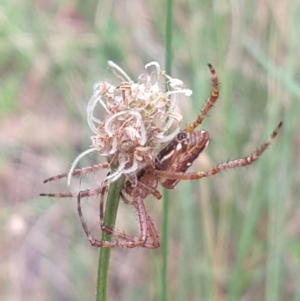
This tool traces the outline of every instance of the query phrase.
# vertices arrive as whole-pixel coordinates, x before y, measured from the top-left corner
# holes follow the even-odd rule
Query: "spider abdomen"
[[[178,134],[176,138],[174,139],[161,150],[157,156],[156,161],[156,168],[159,170],[167,170],[171,172],[184,172],[192,165],[194,161],[204,149],[208,146],[210,137],[209,133],[205,131],[187,132],[183,131]],[[180,180],[166,179],[159,179],[162,186],[168,189],[171,189],[175,187]]]

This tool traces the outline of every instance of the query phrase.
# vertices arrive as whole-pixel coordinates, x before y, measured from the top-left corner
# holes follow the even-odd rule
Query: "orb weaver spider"
[[[178,133],[176,137],[164,146],[158,153],[154,160],[146,163],[145,167],[136,172],[136,181],[134,184],[129,178],[125,182],[120,197],[125,204],[132,206],[136,209],[139,218],[140,236],[134,237],[106,226],[104,222],[104,210],[105,196],[110,185],[104,184],[99,187],[89,190],[82,190],[77,193],[61,194],[63,193],[50,194],[42,193],[41,196],[56,197],[60,198],[65,197],[77,197],[77,209],[83,228],[88,239],[92,246],[99,247],[123,247],[132,248],[136,247],[153,248],[158,248],[160,244],[158,233],[153,222],[146,209],[144,203],[144,199],[151,194],[157,199],[161,199],[162,195],[157,189],[158,183],[167,189],[173,189],[182,180],[194,180],[212,176],[223,170],[233,168],[249,165],[256,161],[273,141],[277,135],[282,125],[281,121],[276,128],[266,141],[254,152],[250,155],[241,159],[231,160],[217,165],[208,171],[186,172],[188,168],[192,165],[194,161],[205,149],[209,145],[210,137],[208,131],[194,131],[203,121],[205,117],[218,98],[219,94],[218,79],[216,72],[212,65],[208,64],[211,75],[212,85],[211,95],[205,103],[196,120]],[[95,239],[91,234],[83,217],[81,206],[81,199],[86,197],[95,196],[100,196],[99,210],[100,214],[100,229],[116,239],[112,241],[103,241]],[[110,169],[110,163],[103,163],[83,168],[72,171],[71,176],[82,175],[104,169]],[[56,176],[46,179],[44,183],[62,178],[67,177],[69,173],[63,173]]]

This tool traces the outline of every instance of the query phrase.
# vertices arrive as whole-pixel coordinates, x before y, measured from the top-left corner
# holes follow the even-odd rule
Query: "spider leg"
[[[87,167],[76,169],[71,173],[72,176],[77,175],[82,175],[86,174],[90,172],[97,171],[97,170],[109,168],[109,164],[107,163],[102,163],[100,164],[99,164]],[[63,178],[68,176],[69,173],[67,172],[48,178],[42,182],[45,183]]]
[[[99,207],[99,212],[100,224],[101,228],[104,223],[104,200],[105,194],[107,190],[107,187],[104,187],[101,192]]]
[[[147,222],[148,235],[151,237],[152,243],[148,244],[145,245],[146,248],[157,248],[160,246],[160,242],[158,232],[153,221],[147,212],[146,210]],[[128,199],[127,198],[123,192],[121,192],[121,198],[126,205],[133,205],[134,207],[134,201],[131,201]],[[158,200],[162,197],[160,193],[156,190],[152,188],[151,190],[151,194],[155,196]],[[149,188],[146,184],[145,186],[148,190],[150,187]],[[142,182],[139,182],[138,185],[143,184]],[[158,193],[153,193],[153,191],[154,190]]]
[[[148,234],[150,237],[152,241],[152,244],[149,245],[151,246],[146,248],[158,248],[160,246],[160,242],[158,232],[153,221],[149,215],[150,214],[146,213],[147,215],[147,220]]]
[[[148,229],[147,235],[149,235],[152,241],[152,243],[147,243],[142,247],[149,248],[158,248],[160,245],[160,243],[157,229],[156,228],[153,221],[149,215],[146,210],[145,210],[147,221],[147,231]],[[121,193],[121,198],[126,205],[131,205],[135,207],[139,213],[138,207],[137,209],[134,201],[131,201],[125,197],[124,193]],[[159,199],[162,197],[160,196],[158,199]]]
[[[77,195],[77,193],[40,193],[39,196],[46,197],[64,198],[68,197],[72,198],[70,197],[76,197]]]
[[[278,132],[282,126],[282,122],[280,122],[277,127],[273,132],[265,143],[264,143],[251,155],[242,159],[238,159],[226,162],[218,165],[214,167],[209,171],[203,171],[191,173],[178,172],[155,170],[155,172],[158,177],[177,180],[189,180],[200,179],[200,178],[213,176],[223,170],[233,168],[245,166],[251,164],[258,159],[261,155],[267,148],[272,142],[275,138],[277,136]]]
[[[149,190],[152,195],[158,200],[160,200],[162,198],[162,194],[156,189],[141,182],[139,182],[138,185],[140,185],[144,187]]]
[[[38,195],[40,196],[51,197],[60,198],[73,197],[77,197],[78,193],[42,193]],[[92,196],[100,193],[101,189],[100,191],[99,188],[98,188],[91,190],[89,189],[80,191],[81,196],[84,197]]]
[[[154,226],[154,224],[147,212],[144,203],[143,199],[140,193],[135,199],[134,197],[133,205],[137,210],[139,218],[140,227],[140,231],[141,233],[139,239],[136,243],[137,248],[139,246],[152,249],[153,248],[158,248],[160,244],[158,236],[157,231]],[[149,234],[152,240],[152,243],[147,243],[147,240]]]
[[[211,64],[207,64],[210,70],[212,83],[212,89],[210,97],[209,97],[201,111],[195,122],[191,123],[187,127],[183,130],[187,132],[192,132],[197,127],[201,124],[208,112],[219,97],[218,79],[217,74],[215,70]]]
[[[133,242],[135,241],[118,241],[120,240],[112,241],[103,241],[95,239],[91,234],[88,228],[85,220],[84,220],[81,208],[81,193],[78,193],[77,198],[77,206],[78,212],[80,219],[82,225],[86,235],[91,245],[97,247],[111,248],[116,247],[131,247],[130,243],[131,244],[135,243]]]
[[[107,187],[103,187],[103,188],[97,192],[100,193],[100,203],[99,207],[100,211],[100,218],[101,230],[112,236],[117,239],[113,241],[103,241],[95,239],[91,234],[83,217],[81,206],[81,197],[87,197],[88,195],[81,192],[77,194],[77,206],[79,217],[85,233],[91,245],[97,247],[108,247],[106,248],[121,247],[134,248],[134,247],[157,248],[159,245],[158,237],[157,233],[154,233],[155,229],[152,221],[147,213],[143,203],[143,199],[138,199],[137,201],[129,202],[138,210],[141,231],[141,235],[139,238],[130,236],[115,230],[109,227],[104,224],[104,198]],[[153,244],[146,243],[148,230],[152,239],[153,236]],[[148,222],[150,226],[148,229]]]
[[[101,192],[99,208],[100,226],[102,231],[106,232],[106,233],[115,237],[121,239],[129,241],[134,241],[135,239],[135,238],[113,229],[112,228],[105,225],[104,218],[104,200],[105,194],[107,190],[107,185],[105,188],[104,186]]]

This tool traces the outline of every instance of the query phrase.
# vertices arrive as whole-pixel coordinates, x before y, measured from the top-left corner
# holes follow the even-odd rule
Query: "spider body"
[[[152,248],[156,248],[160,245],[158,233],[153,222],[145,208],[144,201],[150,193],[157,199],[161,199],[162,195],[157,189],[158,183],[167,189],[172,189],[182,180],[193,180],[212,176],[226,169],[240,167],[252,164],[266,149],[272,142],[276,136],[282,125],[281,121],[277,127],[266,141],[252,154],[244,158],[228,161],[215,166],[211,170],[188,173],[187,170],[193,163],[196,158],[203,152],[208,145],[210,137],[207,131],[194,131],[202,122],[210,109],[218,98],[219,94],[217,75],[213,67],[209,64],[212,82],[212,89],[210,97],[209,97],[196,120],[176,135],[176,137],[163,147],[158,153],[153,162],[146,163],[144,168],[138,170],[135,176],[135,181],[129,178],[126,179],[120,197],[125,204],[132,206],[136,209],[139,219],[140,233],[140,237],[134,237],[113,229],[105,225],[104,220],[104,210],[105,196],[108,189],[108,185],[103,185],[94,189],[88,190],[82,190],[77,193],[61,194],[41,194],[41,196],[56,197],[76,197],[79,216],[84,230],[92,246],[101,247],[123,247],[132,248],[137,247]],[[90,233],[84,220],[81,208],[81,199],[92,195],[100,196],[100,202],[99,206],[101,230],[109,234],[116,239],[113,241],[103,241],[95,239]],[[101,169],[109,168],[109,163],[105,163],[74,170],[71,175],[81,175],[97,171]],[[44,182],[60,179],[68,176],[68,172],[46,179]]]
[[[182,131],[166,146],[159,152],[156,158],[155,162],[155,166],[157,170],[172,172],[186,172],[187,170],[204,150],[208,146],[209,142],[209,133],[205,131],[190,132]],[[180,180],[168,179],[160,178],[160,184],[165,188],[169,189],[173,189],[177,185]]]

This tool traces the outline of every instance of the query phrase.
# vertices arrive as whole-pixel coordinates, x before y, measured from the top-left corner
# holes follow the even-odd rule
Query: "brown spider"
[[[258,159],[275,138],[282,125],[281,121],[268,139],[252,154],[244,158],[228,161],[215,166],[211,170],[198,172],[186,173],[187,169],[192,165],[194,161],[204,149],[208,146],[210,137],[207,131],[194,131],[202,122],[210,109],[216,101],[219,95],[218,82],[217,75],[213,67],[209,64],[212,82],[212,92],[205,104],[196,120],[184,129],[172,140],[160,150],[154,161],[147,163],[145,167],[139,170],[136,175],[136,182],[134,185],[128,178],[125,182],[121,194],[121,198],[125,204],[133,206],[137,211],[139,219],[140,231],[140,237],[133,237],[119,231],[112,229],[104,224],[104,206],[105,196],[108,189],[108,185],[103,185],[92,190],[83,190],[76,193],[63,194],[59,193],[55,194],[40,194],[41,196],[56,197],[77,197],[77,207],[79,216],[84,230],[92,246],[101,247],[123,247],[132,248],[137,247],[152,248],[156,248],[160,245],[158,233],[152,220],[146,210],[144,203],[144,199],[151,193],[157,200],[162,197],[161,193],[156,189],[159,182],[164,188],[172,189],[177,185],[180,180],[193,180],[212,176],[226,169],[244,166],[251,164]],[[81,198],[100,194],[100,206],[99,204],[101,230],[115,237],[115,241],[103,241],[95,239],[90,233],[84,220],[81,208]],[[109,163],[101,164],[74,170],[71,175],[82,175],[110,167]],[[67,177],[68,173],[64,173],[45,180],[44,183],[62,178]],[[147,241],[149,237],[152,241]],[[131,199],[127,198],[128,195]]]

